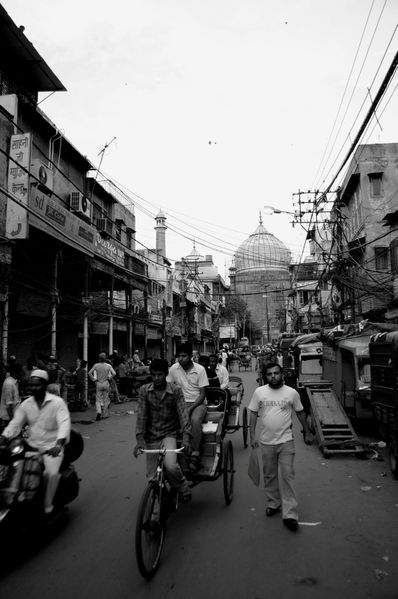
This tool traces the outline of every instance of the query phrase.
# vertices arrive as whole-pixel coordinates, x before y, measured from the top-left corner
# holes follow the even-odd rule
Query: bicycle
[[[178,492],[169,485],[164,473],[164,460],[167,452],[179,454],[185,449],[182,447],[177,449],[141,449],[139,453],[158,454],[158,461],[155,475],[148,483],[141,498],[138,510],[135,533],[135,544],[137,564],[141,575],[148,580],[152,578],[158,568],[166,530],[166,522],[168,518],[178,507]]]

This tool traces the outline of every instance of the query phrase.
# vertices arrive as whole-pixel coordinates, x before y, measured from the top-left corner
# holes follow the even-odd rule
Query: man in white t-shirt
[[[209,383],[205,368],[192,360],[192,347],[190,343],[183,343],[177,349],[177,362],[170,367],[167,379],[168,382],[179,386],[182,390],[191,422],[192,428],[192,437],[191,446],[192,450],[190,467],[194,472],[200,468],[200,448],[202,436],[202,423],[205,417],[207,409],[205,402],[205,391]]]
[[[107,362],[105,353],[101,352],[99,355],[99,361],[91,369],[88,373],[90,379],[95,382],[96,388],[96,413],[97,411],[96,419],[97,421],[109,417],[109,410],[110,400],[109,396],[111,379],[116,376],[116,373],[111,365]]]
[[[304,436],[304,441],[307,445],[312,443],[312,436],[308,426],[305,414],[299,395],[296,390],[284,384],[282,370],[279,364],[270,362],[266,367],[265,373],[267,384],[259,387],[255,391],[248,406],[250,413],[250,428],[251,448],[255,448],[259,446],[255,439],[255,431],[258,417],[261,423],[261,428],[259,437],[263,463],[264,482],[267,504],[266,515],[271,516],[279,512],[282,506],[282,516],[284,525],[292,531],[296,531],[298,527],[298,505],[294,485],[294,458],[295,452],[292,428],[292,413],[295,412],[303,428]]]

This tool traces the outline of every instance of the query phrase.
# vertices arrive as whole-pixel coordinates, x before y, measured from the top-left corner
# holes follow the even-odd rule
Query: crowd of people
[[[2,386],[0,408],[0,445],[19,434],[25,425],[29,425],[29,444],[43,452],[46,484],[44,511],[49,514],[53,509],[52,503],[58,482],[64,447],[69,440],[71,421],[68,400],[72,387],[74,399],[83,409],[87,400],[87,378],[95,385],[96,421],[109,416],[110,395],[112,387],[123,389],[129,372],[133,371],[140,375],[149,372],[151,381],[141,386],[138,394],[135,457],[145,448],[177,448],[177,438],[181,435],[188,469],[193,473],[201,469],[202,424],[206,415],[206,389],[211,386],[225,390],[228,398],[229,369],[227,348],[209,355],[194,355],[191,343],[183,343],[177,348],[175,361],[170,367],[166,360],[155,358],[148,367],[141,361],[137,350],[130,360],[115,351],[110,357],[101,351],[96,362],[87,372],[87,363],[81,359],[68,369],[63,368],[52,354],[46,362],[38,360],[36,364],[19,365],[15,356],[11,356],[6,366],[6,376]],[[258,387],[254,392],[248,406],[251,444],[253,451],[261,446],[266,504],[266,515],[270,517],[281,511],[284,525],[295,532],[298,526],[298,504],[294,486],[294,446],[291,415],[295,413],[303,429],[304,441],[311,444],[312,438],[300,398],[296,390],[284,384],[282,364],[276,352],[263,363]],[[186,477],[187,471],[181,468],[175,453],[168,453],[164,462],[169,482],[185,503],[191,500],[191,491]],[[154,454],[147,454],[147,477],[152,478],[156,465]],[[261,431],[257,442],[255,430],[259,421]]]
[[[116,403],[121,401],[128,395],[132,396],[137,394],[136,390],[132,384],[134,377],[141,377],[149,372],[149,367],[141,359],[137,349],[130,358],[115,351],[109,356],[102,352],[97,360],[111,366],[110,375],[105,382],[98,384],[98,380],[102,379],[104,367],[98,368],[98,361],[89,371],[87,361],[79,358],[68,366],[63,366],[54,355],[28,360],[23,364],[19,363],[15,355],[10,355],[4,369],[4,375],[1,389],[0,412],[0,432],[8,423],[20,401],[28,396],[31,373],[35,370],[42,370],[48,373],[47,391],[60,397],[66,402],[70,411],[85,411],[95,402],[97,410],[97,419],[108,416],[109,401],[111,397]]]

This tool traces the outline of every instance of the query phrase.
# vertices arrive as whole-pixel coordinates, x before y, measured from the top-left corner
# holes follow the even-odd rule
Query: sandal
[[[192,455],[190,459],[189,468],[192,472],[195,472],[199,470],[201,466],[200,456],[196,455]]]

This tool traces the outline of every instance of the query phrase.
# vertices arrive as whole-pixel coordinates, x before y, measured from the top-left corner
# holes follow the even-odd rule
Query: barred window
[[[388,252],[386,247],[376,247],[374,248],[375,256],[375,266],[376,270],[386,270],[388,267]]]

